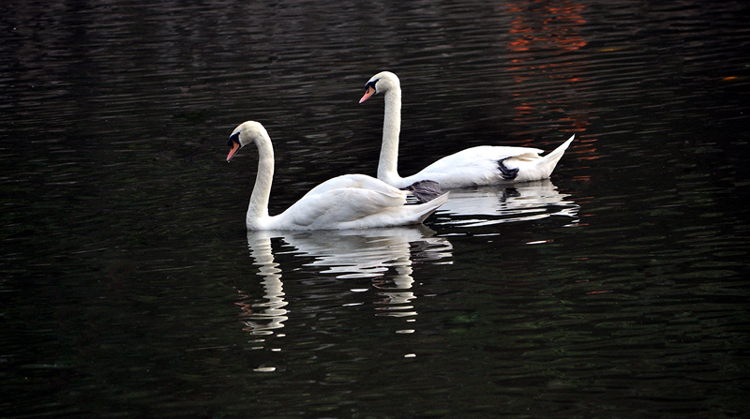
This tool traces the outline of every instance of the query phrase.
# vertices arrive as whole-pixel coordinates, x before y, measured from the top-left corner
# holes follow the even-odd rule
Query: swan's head
[[[238,126],[229,137],[228,143],[230,150],[227,159],[228,163],[240,149],[246,145],[255,142],[260,139],[270,140],[267,132],[261,123],[253,121],[246,121]]]
[[[375,75],[366,83],[364,96],[360,99],[359,103],[363,102],[373,95],[381,93],[385,93],[394,88],[400,88],[400,82],[398,78],[394,73],[388,71],[384,71]]]

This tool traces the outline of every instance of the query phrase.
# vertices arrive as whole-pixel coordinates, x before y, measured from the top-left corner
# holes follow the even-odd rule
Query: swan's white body
[[[397,167],[399,140],[401,120],[401,93],[400,82],[397,76],[390,72],[384,71],[373,76],[366,85],[366,91],[360,102],[360,104],[374,94],[383,93],[385,105],[382,144],[377,177],[390,185],[401,188],[423,180],[431,180],[439,183],[441,188],[457,188],[539,180],[549,178],[557,163],[573,140],[575,135],[544,157],[539,155],[545,151],[540,149],[524,147],[490,146],[479,146],[470,148],[442,158],[414,175],[403,178],[398,174]]]
[[[274,170],[274,154],[271,141],[264,127],[259,122],[247,121],[236,128],[230,138],[231,150],[227,158],[228,162],[242,146],[253,142],[257,147],[259,152],[258,171],[254,188],[250,200],[246,217],[247,230],[312,230],[355,229],[398,226],[420,223],[448,199],[447,193],[428,202],[416,205],[406,205],[408,193],[369,176],[359,174],[345,175],[331,179],[315,187],[280,215],[270,216],[268,212],[268,205]]]

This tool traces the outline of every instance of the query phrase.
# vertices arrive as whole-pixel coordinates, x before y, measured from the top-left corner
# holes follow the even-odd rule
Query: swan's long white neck
[[[260,136],[255,142],[258,149],[259,155],[258,167],[255,184],[251,195],[246,218],[247,225],[255,225],[269,217],[268,206],[274,171],[274,151],[269,138]]]
[[[399,86],[394,86],[385,92],[384,97],[384,119],[381,150],[377,176],[380,179],[390,184],[397,183],[401,178],[398,174],[397,168],[401,117],[401,90]]]

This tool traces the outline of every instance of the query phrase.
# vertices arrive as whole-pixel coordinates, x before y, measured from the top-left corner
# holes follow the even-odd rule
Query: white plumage
[[[441,188],[455,188],[532,181],[549,178],[557,163],[573,140],[575,135],[544,157],[540,156],[544,151],[536,148],[497,146],[482,146],[472,147],[440,159],[416,174],[403,178],[398,173],[397,168],[401,113],[401,94],[400,81],[396,75],[387,71],[374,75],[366,84],[365,93],[359,103],[362,103],[374,94],[383,93],[385,104],[382,145],[378,169],[378,178],[391,185],[401,188],[419,181],[428,180],[438,182]]]
[[[274,170],[274,154],[271,140],[266,130],[259,122],[248,121],[235,128],[228,143],[232,147],[227,158],[229,162],[240,148],[253,142],[259,151],[258,170],[246,217],[246,225],[249,230],[309,230],[354,229],[397,226],[420,223],[448,199],[447,192],[428,202],[416,205],[406,205],[408,192],[397,188],[369,176],[358,174],[344,175],[333,178],[315,187],[280,215],[270,216],[268,212],[268,205]]]

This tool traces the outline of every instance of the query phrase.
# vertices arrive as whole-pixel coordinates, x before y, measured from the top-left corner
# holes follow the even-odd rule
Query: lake
[[[750,398],[750,165],[750,65],[747,60],[749,3],[740,0],[653,2],[642,1],[390,2],[245,2],[225,1],[136,3],[115,0],[106,2],[7,2],[0,6],[0,158],[3,196],[0,282],[0,417],[27,418],[488,418],[745,418]],[[383,70],[400,76],[403,100],[399,171],[408,176],[443,156],[477,145],[512,145],[551,150],[575,133],[576,137],[548,181],[453,190],[449,201],[422,225],[387,229],[287,233],[246,231],[244,218],[256,171],[257,153],[250,146],[227,164],[227,137],[245,119],[263,122],[274,143],[277,162],[269,212],[278,214],[318,183],[344,173],[376,174],[383,120],[382,94],[358,105],[369,77]]]

